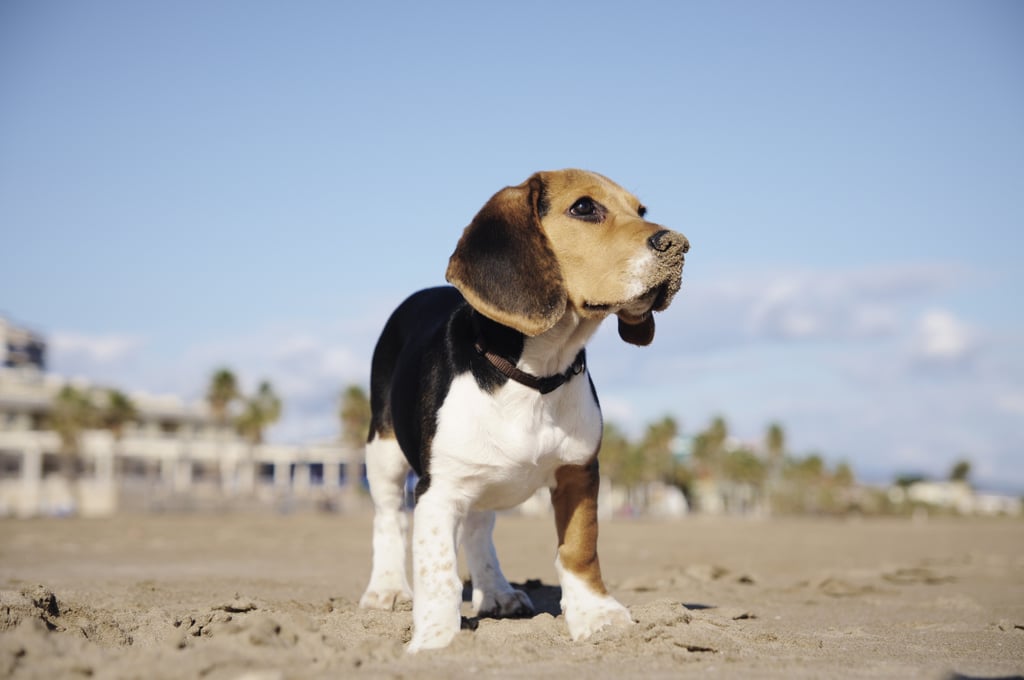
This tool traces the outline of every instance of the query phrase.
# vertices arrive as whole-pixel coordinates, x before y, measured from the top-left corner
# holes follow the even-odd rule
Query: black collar
[[[581,349],[570,366],[564,373],[543,377],[538,377],[520,370],[509,360],[487,349],[482,339],[478,339],[475,344],[476,351],[484,358],[500,373],[506,377],[525,386],[536,390],[543,394],[548,394],[569,381],[574,376],[583,373],[586,368],[585,350]]]

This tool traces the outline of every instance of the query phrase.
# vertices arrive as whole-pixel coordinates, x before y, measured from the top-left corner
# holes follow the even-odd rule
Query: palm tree
[[[678,435],[679,431],[678,423],[670,416],[665,416],[659,421],[649,424],[641,444],[644,454],[645,472],[644,476],[646,481],[663,480],[671,480],[674,460],[672,446]]]
[[[81,437],[83,432],[97,424],[98,417],[97,410],[88,393],[66,384],[55,397],[50,416],[50,424],[60,439],[60,468],[68,484],[76,509],[80,504],[77,495],[77,478],[81,464]]]
[[[769,426],[765,436],[765,445],[768,456],[770,466],[774,468],[780,466],[785,453],[785,433],[782,426],[778,423],[771,423]]]
[[[129,423],[137,420],[139,416],[138,410],[132,400],[124,393],[115,389],[108,389],[106,393],[106,403],[98,414],[99,423],[106,429],[110,431],[113,437],[113,446],[110,457],[102,457],[96,461],[97,466],[96,473],[97,478],[110,480],[115,475],[120,473],[119,466],[123,466],[121,443],[125,426]]]
[[[707,431],[709,442],[718,452],[723,448],[729,435],[727,423],[722,416],[716,416],[712,421]]]
[[[765,474],[764,463],[750,450],[743,447],[728,451],[723,462],[724,477],[729,481],[748,485],[756,490],[760,487]]]
[[[342,394],[338,414],[341,422],[342,434],[342,441],[353,449],[358,449],[366,443],[370,424],[371,414],[370,404],[365,392],[359,385],[351,385]]]
[[[855,475],[850,465],[845,460],[838,463],[833,476],[834,481],[837,486],[844,488],[848,488],[854,485],[855,481]]]
[[[124,393],[115,389],[111,389],[107,391],[107,403],[100,413],[100,419],[103,426],[111,432],[117,441],[122,438],[125,425],[138,419],[138,411],[132,400]]]
[[[265,429],[279,420],[282,409],[281,401],[268,381],[262,381],[259,386],[256,394],[245,400],[242,412],[236,420],[236,426],[239,433],[251,444],[255,445],[263,442],[263,434]]]
[[[773,509],[773,500],[781,491],[781,477],[785,459],[786,439],[785,432],[781,424],[774,422],[769,425],[765,435],[765,448],[767,455],[767,491],[766,495],[767,503],[767,510],[770,514]]]
[[[967,483],[971,470],[971,464],[969,460],[965,459],[960,459],[955,463],[951,469],[949,476],[950,481]]]
[[[720,476],[722,461],[725,454],[725,447],[729,435],[727,424],[723,417],[719,416],[714,418],[708,429],[698,435],[694,443],[694,455],[698,468],[697,473],[699,477],[708,477],[715,478]]]
[[[88,394],[70,385],[65,385],[54,399],[52,411],[50,417],[51,425],[58,435],[61,442],[61,451],[65,464],[77,458],[80,451],[80,441],[82,432],[96,424],[97,417],[97,411]]]
[[[213,373],[206,394],[206,398],[215,421],[222,426],[228,422],[228,412],[230,404],[241,396],[235,374],[230,369],[222,367]]]
[[[599,456],[600,471],[603,476],[609,478],[613,484],[619,484],[629,487],[639,481],[639,470],[637,466],[631,464],[631,445],[627,438],[614,423],[604,422],[603,431]]]
[[[361,488],[359,481],[362,475],[362,468],[365,461],[365,449],[371,422],[371,405],[365,392],[359,385],[350,385],[341,395],[338,415],[341,426],[341,440],[344,445],[344,458],[341,462],[344,470],[344,492],[347,503],[358,503],[357,491]]]

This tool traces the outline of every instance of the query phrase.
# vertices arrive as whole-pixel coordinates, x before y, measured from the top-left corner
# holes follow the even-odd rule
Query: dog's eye
[[[592,199],[585,197],[577,200],[571,208],[570,211],[573,215],[580,216],[588,216],[594,214],[596,207]]]
[[[600,221],[603,217],[601,206],[589,197],[581,197],[572,205],[568,211],[570,215],[589,221]]]

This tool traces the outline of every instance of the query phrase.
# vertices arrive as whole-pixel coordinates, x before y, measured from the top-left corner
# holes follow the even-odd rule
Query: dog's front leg
[[[556,487],[551,491],[558,536],[558,552],[555,564],[562,590],[561,606],[572,640],[582,640],[607,625],[633,623],[628,610],[607,593],[602,577],[597,551],[598,524],[597,513],[597,502],[600,480],[596,458],[586,466],[568,465],[558,469],[555,476]]]
[[[407,652],[446,647],[459,631],[461,622],[460,610],[462,587],[457,568],[457,533],[466,511],[457,500],[456,495],[435,484],[419,497],[414,513],[413,544],[413,574],[414,586],[413,609],[413,634]]]

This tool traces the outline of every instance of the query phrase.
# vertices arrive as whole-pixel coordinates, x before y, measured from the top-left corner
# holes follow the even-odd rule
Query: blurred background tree
[[[853,472],[848,463],[841,462],[831,471],[820,454],[812,453],[803,457],[790,456],[787,452],[785,429],[776,421],[768,425],[761,443],[746,444],[730,436],[728,422],[721,416],[714,417],[705,429],[689,437],[683,436],[678,422],[668,415],[647,425],[641,438],[634,442],[612,423],[606,423],[600,456],[602,475],[615,486],[626,491],[630,509],[644,511],[648,502],[649,491],[659,484],[667,484],[682,490],[692,508],[706,512],[779,514],[830,513],[846,512],[854,506],[857,488]]]
[[[71,385],[65,385],[54,398],[49,418],[51,428],[57,433],[60,442],[59,457],[59,465],[60,473],[66,481],[71,498],[71,511],[78,512],[81,507],[81,500],[78,479],[84,468],[81,454],[83,433],[88,429],[97,427],[100,421],[100,412],[92,401],[90,394]]]
[[[967,483],[971,472],[971,462],[965,458],[955,462],[951,469],[949,476],[949,481]]]
[[[673,446],[679,435],[679,427],[677,421],[669,416],[664,416],[659,420],[648,425],[640,444],[643,472],[640,479],[646,482],[657,481],[671,481],[674,464],[674,455]]]
[[[765,434],[764,446],[767,458],[765,464],[764,497],[766,505],[766,510],[769,514],[773,512],[776,498],[781,493],[782,475],[786,457],[786,436],[782,425],[774,421],[768,427]]]
[[[50,416],[51,427],[58,435],[60,442],[60,466],[62,473],[69,481],[73,481],[81,471],[81,438],[85,430],[97,426],[99,418],[99,411],[93,403],[89,394],[70,385],[65,385],[54,398],[53,406]]]
[[[235,422],[237,430],[249,443],[254,445],[263,443],[265,429],[279,420],[282,410],[282,404],[269,381],[262,381],[255,394],[245,399],[240,413]]]
[[[133,401],[124,393],[115,389],[106,390],[106,403],[100,413],[100,419],[104,428],[108,429],[118,442],[122,439],[125,426],[137,420],[140,415]]]
[[[241,397],[237,379],[234,373],[226,367],[222,367],[212,374],[206,393],[206,399],[213,417],[218,424],[222,426],[226,425],[228,421],[229,408],[232,403]]]
[[[722,416],[716,416],[707,429],[696,436],[694,441],[693,454],[695,466],[694,472],[697,478],[715,478],[720,476],[722,461],[724,457],[725,447],[729,436],[728,425]]]
[[[636,501],[633,497],[634,491],[641,481],[643,474],[643,461],[638,448],[631,443],[623,432],[612,423],[605,423],[599,457],[600,472],[602,476],[608,479],[614,487],[618,487],[625,490],[628,503],[632,506]]]
[[[765,448],[768,460],[768,466],[771,468],[780,468],[784,460],[786,439],[783,427],[778,423],[771,423],[766,431],[765,440]]]
[[[341,437],[343,442],[351,448],[356,449],[363,447],[368,439],[371,416],[371,409],[369,400],[363,388],[357,385],[351,385],[342,392],[338,414],[341,425]]]

